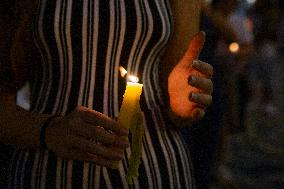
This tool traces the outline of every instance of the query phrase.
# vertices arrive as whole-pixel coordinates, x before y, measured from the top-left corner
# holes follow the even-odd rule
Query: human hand
[[[84,161],[89,161],[101,166],[111,167],[124,158],[124,150],[129,146],[128,137],[128,130],[119,126],[116,121],[96,111],[83,107],[77,107],[74,112],[67,116],[55,119],[47,129],[46,132],[46,142],[48,149],[55,153],[57,155],[63,158]]]
[[[207,63],[197,60],[198,56],[202,49],[205,39],[205,32],[199,32],[193,39],[190,43],[188,48],[185,54],[179,62],[173,69],[170,74],[168,78],[168,94],[169,92],[171,110],[174,116],[182,119],[192,121],[196,121],[200,119],[204,116],[206,107],[210,105],[212,101],[212,97],[211,94],[213,90],[213,84],[210,78],[212,77],[213,71],[213,67]]]

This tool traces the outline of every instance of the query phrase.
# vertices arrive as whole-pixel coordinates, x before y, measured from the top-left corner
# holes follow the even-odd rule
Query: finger
[[[212,101],[212,96],[210,95],[198,93],[191,93],[190,98],[190,100],[205,107],[207,107],[211,105]]]
[[[212,65],[209,64],[199,60],[194,60],[192,64],[192,67],[205,75],[209,78],[211,78],[213,75],[213,69]]]
[[[94,126],[88,123],[85,123],[83,127],[77,127],[75,130],[77,134],[77,135],[82,136],[87,139],[95,139],[100,142],[107,145],[111,145],[116,146],[116,147],[125,149],[125,148],[129,147],[129,142],[127,137],[122,137],[115,134],[114,132],[108,131],[103,128],[98,126]]]
[[[116,121],[113,120],[105,115],[101,113],[90,109],[84,108],[80,110],[80,112],[81,118],[86,122],[94,125],[97,126],[99,125],[108,130],[110,130],[121,136],[128,136],[128,129],[124,128],[119,126]]]
[[[97,156],[93,154],[87,153],[89,158],[91,158],[93,161],[94,162],[98,165],[110,168],[113,168],[115,164],[116,165],[117,165],[119,161],[113,160],[111,160],[105,159],[99,156]]]
[[[83,138],[75,136],[70,136],[69,139],[69,144],[70,144],[72,148],[76,148],[80,150],[81,151],[86,152],[103,157],[103,158],[111,160],[122,160],[124,157],[122,152],[121,154],[121,151],[116,150],[113,148],[107,148],[107,147],[100,144],[96,144],[95,142],[92,142]]]
[[[213,90],[213,84],[211,80],[209,79],[204,78],[195,76],[190,76],[189,79],[189,84],[194,87],[201,89],[204,93],[211,94]]]
[[[81,161],[88,162],[92,162],[96,164],[97,165],[107,167],[112,167],[115,162],[116,164],[116,161],[112,161],[112,160],[105,159],[97,155],[86,152],[83,152],[77,149],[74,148],[66,155],[68,159],[78,160]]]
[[[205,32],[202,31],[200,32],[194,36],[190,43],[188,48],[183,58],[184,61],[180,61],[183,63],[188,64],[188,65],[192,63],[193,60],[198,59],[200,53],[203,47],[205,40]]]
[[[205,113],[204,109],[199,108],[195,108],[193,111],[193,119],[196,121],[202,119],[204,117]]]

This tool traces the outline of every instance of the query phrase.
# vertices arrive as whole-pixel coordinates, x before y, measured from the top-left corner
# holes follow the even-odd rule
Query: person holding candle
[[[10,24],[12,33],[2,32],[1,49],[9,49],[9,55],[1,53],[1,59],[6,65],[5,70],[9,70],[10,76],[1,80],[0,119],[1,161],[1,188],[170,188],[195,188],[189,152],[179,133],[178,126],[186,126],[203,117],[206,108],[211,102],[212,83],[211,78],[213,70],[209,64],[197,60],[203,45],[205,36],[203,31],[194,36],[198,31],[200,3],[198,0],[184,1],[118,1],[86,0],[82,1],[66,0],[45,1],[47,0],[22,0],[15,3],[15,21]],[[119,114],[125,88],[119,74],[119,66],[125,67],[129,74],[137,76],[143,85],[143,92],[140,99],[144,132],[141,163],[138,177],[133,180],[132,187],[127,182],[125,176],[127,170],[129,154],[128,130],[122,127],[115,121]],[[31,108],[27,111],[16,105],[14,100],[18,88],[28,80],[31,86]],[[112,169],[113,165],[117,165],[117,169]]]

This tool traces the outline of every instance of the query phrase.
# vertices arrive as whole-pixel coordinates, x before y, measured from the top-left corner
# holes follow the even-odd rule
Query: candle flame
[[[128,75],[128,79],[130,82],[137,83],[138,83],[139,79],[138,77],[131,75],[129,77]]]
[[[119,67],[121,77],[126,77],[124,76],[128,73],[127,72],[121,65],[120,68]]]
[[[128,81],[134,83],[138,83],[139,82],[139,78],[135,76],[131,75],[130,74],[127,78]],[[121,65],[119,68],[121,77],[125,77],[127,73],[127,72]]]

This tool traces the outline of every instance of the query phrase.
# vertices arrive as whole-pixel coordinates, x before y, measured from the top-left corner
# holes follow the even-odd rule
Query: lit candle
[[[118,118],[118,123],[119,121],[120,125],[126,128],[130,128],[130,126],[137,120],[132,120],[136,118],[136,116],[135,116],[139,110],[140,112],[140,107],[139,103],[143,85],[139,83],[138,82],[138,78],[134,76],[129,76],[125,92],[123,97],[123,101],[122,104]]]
[[[122,104],[118,118],[118,122],[121,126],[129,129],[132,135],[131,152],[129,159],[129,164],[126,176],[127,182],[132,185],[132,179],[138,177],[139,173],[138,172],[139,166],[141,162],[142,152],[142,142],[144,134],[143,117],[139,102],[140,100],[140,96],[142,92],[142,84],[138,83],[139,79],[134,76],[128,76],[128,80],[123,98]],[[128,73],[124,71],[125,74]]]

